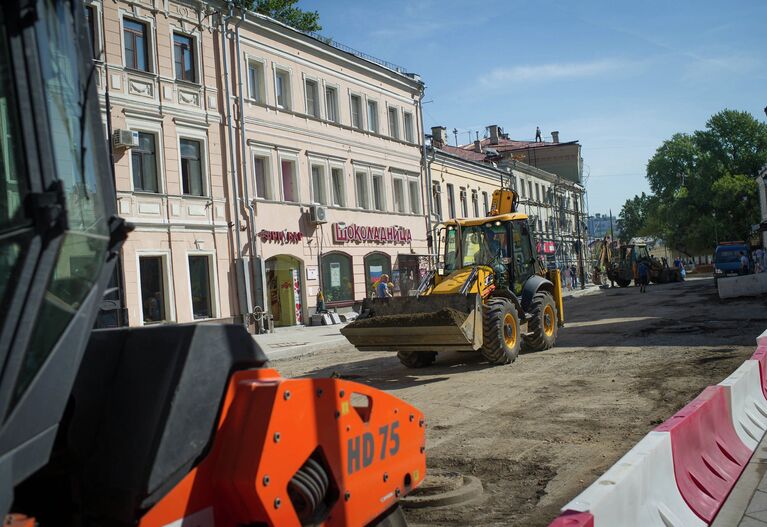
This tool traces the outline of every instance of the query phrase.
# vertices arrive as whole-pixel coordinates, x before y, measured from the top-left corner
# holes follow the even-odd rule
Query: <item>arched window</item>
[[[339,252],[332,252],[322,255],[322,285],[324,297],[326,305],[353,302],[354,298],[354,278],[352,264],[352,258],[347,254]]]
[[[391,260],[389,255],[381,252],[371,252],[364,257],[364,262],[366,286],[366,296],[375,296],[375,288],[382,274],[387,274],[391,279]]]

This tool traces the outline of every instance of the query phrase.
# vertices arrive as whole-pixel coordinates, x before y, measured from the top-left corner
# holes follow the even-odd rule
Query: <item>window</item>
[[[139,132],[139,146],[131,148],[133,182],[134,190],[139,191],[152,192],[156,193],[160,191],[158,183],[157,173],[155,136],[150,133]]]
[[[354,278],[352,264],[352,258],[344,253],[333,252],[323,255],[321,260],[322,274],[322,287],[326,304],[331,304],[341,302],[352,302],[354,299]]]
[[[403,120],[404,138],[406,142],[413,143],[414,141],[413,118],[412,113],[405,112],[404,115]]]
[[[125,66],[128,68],[144,71],[149,71],[147,28],[146,24],[127,18],[123,20]]]
[[[532,200],[533,196],[533,183],[530,181],[527,182],[528,190],[528,198]]]
[[[364,262],[367,296],[377,296],[376,286],[378,286],[381,276],[385,274],[391,277],[391,258],[386,254],[377,252],[373,252],[366,255],[363,260]]]
[[[308,79],[305,81],[306,101],[306,113],[318,119],[320,115],[319,99],[318,96],[318,85],[316,81]]]
[[[463,218],[469,217],[468,216],[467,192],[465,188],[461,187],[459,193],[460,196],[461,212]]]
[[[540,189],[539,184],[536,183],[535,186],[535,191],[536,201],[539,202],[540,202]]]
[[[377,173],[372,175],[373,192],[373,203],[375,210],[381,211],[385,210],[384,183],[383,178],[384,178],[383,174]]]
[[[299,198],[297,182],[296,167],[296,162],[292,160],[281,159],[281,177],[283,197],[283,201],[290,202],[299,202]]]
[[[357,95],[351,95],[351,127],[361,130],[363,128],[362,119],[362,106],[361,97]]]
[[[410,212],[413,214],[421,214],[420,204],[421,206],[419,187],[419,179],[411,179],[408,181],[409,193]]]
[[[192,37],[182,34],[174,33],[173,37],[174,41],[174,60],[175,64],[176,80],[192,82],[196,82],[194,51],[194,45]]]
[[[367,101],[368,117],[368,130],[371,132],[378,133],[378,109],[377,102],[373,101]]]
[[[188,260],[189,269],[190,287],[192,303],[192,312],[194,320],[204,319],[213,317],[211,288],[210,257],[207,255],[189,255]]]
[[[355,171],[356,197],[356,203],[357,207],[365,209],[368,208],[368,181],[367,172],[361,171]]]
[[[331,168],[332,199],[332,205],[342,207],[346,206],[344,178],[344,172],[342,168]]]
[[[289,72],[282,70],[276,70],[275,75],[275,84],[276,104],[278,108],[290,110],[291,108],[290,83]]]
[[[323,166],[319,165],[311,165],[312,188],[313,194],[313,199],[315,203],[326,205],[328,204],[326,187],[325,176],[325,170]]]
[[[163,256],[144,256],[139,258],[140,287],[141,291],[143,322],[147,324],[166,321],[169,320],[167,316],[167,285],[165,282],[165,262]]]
[[[432,186],[433,210],[434,213],[439,220],[443,219],[442,218],[441,193],[441,187],[439,183],[433,183]]]
[[[264,103],[265,99],[264,74],[264,67],[262,63],[254,61],[250,61],[248,64],[248,85],[250,98],[260,103]]]
[[[390,107],[388,109],[388,115],[389,135],[394,138],[399,138],[399,132],[398,111],[396,108]]]
[[[196,140],[184,139],[180,139],[180,149],[182,180],[182,193],[186,195],[204,196],[205,192],[203,184],[202,166],[201,159],[201,142]]]
[[[399,178],[394,178],[393,181],[394,209],[396,212],[403,213],[405,212],[405,196],[404,183],[403,179]]]
[[[338,93],[337,88],[328,86],[326,86],[325,91],[326,116],[328,121],[335,122],[335,123],[339,122],[338,115]]]
[[[451,219],[456,217],[456,213],[454,197],[454,186],[451,184],[447,184],[446,189],[447,189],[448,211]]]
[[[526,198],[526,188],[525,181],[520,179],[520,183],[521,197]]]
[[[487,216],[489,215],[489,197],[487,192],[482,192],[483,199],[484,215]]]
[[[256,194],[257,198],[266,199],[273,199],[273,195],[271,187],[271,174],[269,170],[269,162],[268,158],[260,156],[254,156],[253,160]]]
[[[86,20],[94,59],[98,59],[100,54],[98,43],[97,24],[97,18],[96,9],[92,6],[86,6],[85,9]]]
[[[478,193],[476,190],[472,190],[472,205],[474,217],[479,217]]]

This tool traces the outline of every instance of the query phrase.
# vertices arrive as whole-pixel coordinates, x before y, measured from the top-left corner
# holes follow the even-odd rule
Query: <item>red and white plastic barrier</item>
[[[629,527],[695,527],[709,525],[714,519],[767,430],[767,330],[757,339],[760,345],[754,355],[718,385],[708,387],[697,397],[673,416],[648,434],[596,481],[564,507],[561,514],[549,527],[607,527],[619,525]]]

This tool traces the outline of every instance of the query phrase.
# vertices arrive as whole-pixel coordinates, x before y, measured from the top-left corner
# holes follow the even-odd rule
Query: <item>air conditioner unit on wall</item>
[[[127,148],[131,148],[139,145],[139,135],[138,131],[135,131],[123,129],[114,130],[113,137],[113,147],[116,149]]]
[[[325,206],[317,205],[312,205],[310,209],[310,222],[315,225],[327,223],[327,209]]]

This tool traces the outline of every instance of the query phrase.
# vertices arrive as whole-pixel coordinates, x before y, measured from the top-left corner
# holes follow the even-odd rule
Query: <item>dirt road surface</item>
[[[644,435],[700,393],[708,385],[720,382],[755,351],[755,339],[767,326],[767,302],[763,297],[720,302],[711,279],[649,287],[644,295],[637,288],[602,290],[593,294],[565,300],[567,326],[561,329],[556,349],[521,355],[513,365],[491,367],[476,353],[441,353],[434,366],[417,370],[405,369],[391,353],[359,353],[349,345],[335,350],[273,363],[284,376],[327,376],[334,374],[388,391],[421,409],[427,416],[427,466],[477,476],[485,487],[481,501],[453,508],[406,510],[410,525],[495,525],[546,526],[557,514],[559,509],[614,463]]]

